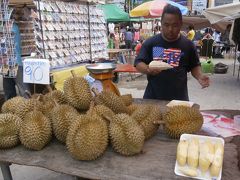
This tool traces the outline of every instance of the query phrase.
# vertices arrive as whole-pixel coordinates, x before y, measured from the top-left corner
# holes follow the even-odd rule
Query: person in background
[[[132,49],[133,37],[133,33],[132,33],[130,28],[128,28],[126,33],[125,34],[125,41],[126,49]]]
[[[142,46],[140,52],[136,58],[134,64],[139,72],[147,74],[147,78],[148,82],[143,98],[146,99],[174,100],[189,100],[188,94],[187,81],[187,73],[191,72],[192,76],[198,81],[202,88],[205,88],[209,86],[209,77],[203,74],[201,70],[201,66],[199,60],[198,54],[194,45],[192,41],[189,40],[184,36],[180,34],[180,30],[182,25],[182,15],[180,9],[174,6],[168,4],[164,7],[161,20],[161,34],[158,34],[144,41]],[[164,70],[157,69],[153,68],[149,68],[149,63],[153,61],[165,61],[173,67],[172,69]]]
[[[187,39],[191,40],[192,42],[194,39],[195,35],[194,26],[193,25],[189,25],[188,29],[189,29],[188,33],[187,34]]]
[[[114,37],[114,47],[115,49],[119,49],[120,47],[119,48],[120,40],[120,36],[118,28],[115,28]]]
[[[231,27],[233,25],[229,24],[228,24],[225,31],[224,32],[220,38],[222,43],[224,43],[224,46],[221,50],[221,54],[223,54],[224,50],[227,54],[229,52],[230,48],[230,40],[229,38]]]
[[[141,38],[138,42],[135,48],[136,55],[138,55],[140,52],[140,50],[142,46],[142,44],[144,40]]]
[[[30,92],[30,85],[26,83],[23,82],[23,64],[21,54],[22,56],[21,45],[21,39],[19,27],[15,20],[16,18],[16,11],[15,9],[12,13],[11,18],[13,21],[12,30],[11,30],[14,35],[14,42],[16,59],[16,64],[18,65],[17,74],[15,78],[11,78],[3,77],[3,88],[5,100],[7,100],[17,96],[17,92],[16,85],[20,96],[27,97],[27,94],[24,92],[26,91]]]
[[[110,33],[108,37],[108,47],[107,45],[108,49],[113,49],[114,47],[114,34],[112,33]]]

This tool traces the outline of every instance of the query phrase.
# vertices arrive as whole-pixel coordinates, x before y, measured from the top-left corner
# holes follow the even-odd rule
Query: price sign
[[[50,79],[49,75],[50,71],[50,64],[48,60],[44,59],[25,59],[23,63],[23,79],[24,83],[28,83],[43,84],[50,84]]]

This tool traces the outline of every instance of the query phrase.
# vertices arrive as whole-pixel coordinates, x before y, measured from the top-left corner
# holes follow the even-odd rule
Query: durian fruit
[[[19,132],[20,126],[22,122],[22,120],[18,117],[15,115],[8,113],[4,114],[0,114],[0,148],[11,148],[19,144]]]
[[[124,94],[126,95],[122,95],[120,96],[126,106],[128,106],[132,104],[133,100],[133,98],[131,94]]]
[[[206,141],[201,144],[200,143],[199,158],[199,167],[202,172],[202,173],[206,173],[210,166],[213,160],[214,156],[214,144],[209,140]]]
[[[126,105],[125,105],[123,100],[119,96],[114,93],[110,91],[104,91],[100,93],[93,92],[96,94],[94,101],[95,100],[96,105],[104,105],[109,108],[115,113],[128,113],[128,110]]]
[[[196,168],[198,167],[199,157],[199,140],[197,138],[193,138],[189,140],[188,150],[187,157],[187,163],[189,167]]]
[[[169,108],[169,110],[163,115],[163,120],[165,123],[165,128],[166,132],[170,137],[175,138],[179,138],[183,133],[187,133],[191,134],[196,132],[200,130],[202,126],[203,122],[203,117],[198,109],[190,107],[182,106],[176,106]]]
[[[50,100],[53,100],[59,104],[66,104],[67,102],[67,100],[63,92],[59,90],[53,90],[53,91],[51,90],[50,92],[44,95],[44,101],[46,102]]]
[[[46,146],[49,142],[51,139],[52,133],[51,124],[49,120],[44,116],[42,112],[38,111],[35,110],[28,113],[26,115],[22,123],[20,130],[20,135],[19,133],[21,143],[26,147],[33,150],[40,150]]]
[[[24,103],[19,104],[15,111],[15,115],[19,116],[22,119],[24,119],[26,114],[31,111],[35,110],[40,111],[42,112],[43,110],[43,103],[41,102],[37,99],[26,99],[26,100],[22,102]]]
[[[114,150],[120,154],[128,156],[137,154],[141,152],[144,144],[144,138],[145,140],[144,132],[140,125],[137,123],[138,122],[129,116],[129,115],[121,113],[123,114],[116,114],[110,122],[109,129],[109,133],[112,145]]]
[[[134,119],[140,124],[144,131],[145,139],[146,140],[152,137],[157,131],[159,127],[159,124],[154,123],[157,121],[157,122],[162,120],[162,114],[161,114],[159,106],[155,105],[147,104],[145,105],[139,106],[137,110],[135,110],[131,116]]]
[[[133,103],[131,105],[127,106],[129,116],[130,115],[132,115],[134,111],[138,109],[139,106],[141,106],[141,104],[137,104]]]
[[[224,148],[222,143],[220,142],[216,142],[214,146],[214,156],[212,164],[210,167],[210,172],[211,176],[218,177],[221,170],[223,164],[223,160]]]
[[[108,143],[108,130],[106,122],[99,116],[95,113],[88,113],[85,115],[79,116],[77,120],[73,122],[74,123],[70,126],[69,131],[67,135],[66,144],[69,151],[71,155],[75,158],[79,160],[84,160],[88,161],[90,160],[94,160],[100,157],[105,151],[107,147]]]
[[[106,116],[111,119],[112,119],[115,114],[111,109],[103,105],[97,105],[93,107],[93,111],[97,113],[97,115],[98,115],[104,119],[106,120],[107,124],[108,126],[109,124],[109,123],[108,119],[105,119],[105,115]]]
[[[69,105],[65,104],[61,104],[63,105],[56,105],[53,109],[50,115],[51,116],[52,126],[54,134],[58,140],[64,143],[66,142],[66,139],[68,131],[70,126],[76,118],[79,115],[77,110],[73,107]]]
[[[189,144],[187,140],[182,140],[178,143],[177,150],[177,156],[176,154],[177,158],[177,161],[180,166],[184,166],[186,164],[187,158],[188,148],[188,144]]]
[[[70,105],[71,105],[80,110],[88,110],[90,106],[90,102],[92,101],[92,95],[89,84],[88,83],[83,77],[79,77],[75,76],[75,77],[68,78],[64,83],[64,88],[63,86],[65,96]]]
[[[1,109],[2,113],[12,113],[14,114],[16,110],[19,107],[17,106],[21,106],[21,105],[26,99],[20,96],[15,96],[17,97],[14,97],[8,100],[3,104]]]

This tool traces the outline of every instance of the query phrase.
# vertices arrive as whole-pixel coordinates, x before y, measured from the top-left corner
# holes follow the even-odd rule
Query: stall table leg
[[[10,165],[12,164],[0,162],[1,169],[3,177],[4,180],[13,180],[12,177],[11,170],[10,169]]]

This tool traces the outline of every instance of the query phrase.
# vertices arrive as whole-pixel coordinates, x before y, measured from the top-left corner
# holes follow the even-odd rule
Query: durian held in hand
[[[188,140],[181,140],[178,144],[177,149],[177,153],[176,157],[178,165],[179,165],[179,169],[183,174],[194,177],[195,176],[205,176],[205,173],[206,174],[208,170],[211,177],[218,177],[222,168],[223,160],[224,148],[222,143],[220,142],[213,142],[210,140],[205,140],[201,143],[198,138],[192,138]],[[201,173],[202,174],[198,174],[197,172],[198,167]]]
[[[163,70],[172,69],[173,67],[167,63],[162,61],[151,61],[149,65],[149,69],[154,69]]]
[[[198,109],[193,107],[179,106],[175,106],[173,107],[169,107],[165,113],[163,115],[163,121],[155,122],[157,124],[163,124],[165,132],[172,138],[179,138],[182,134],[186,133],[191,134],[198,132],[201,128],[203,123],[203,117],[199,110]]]

